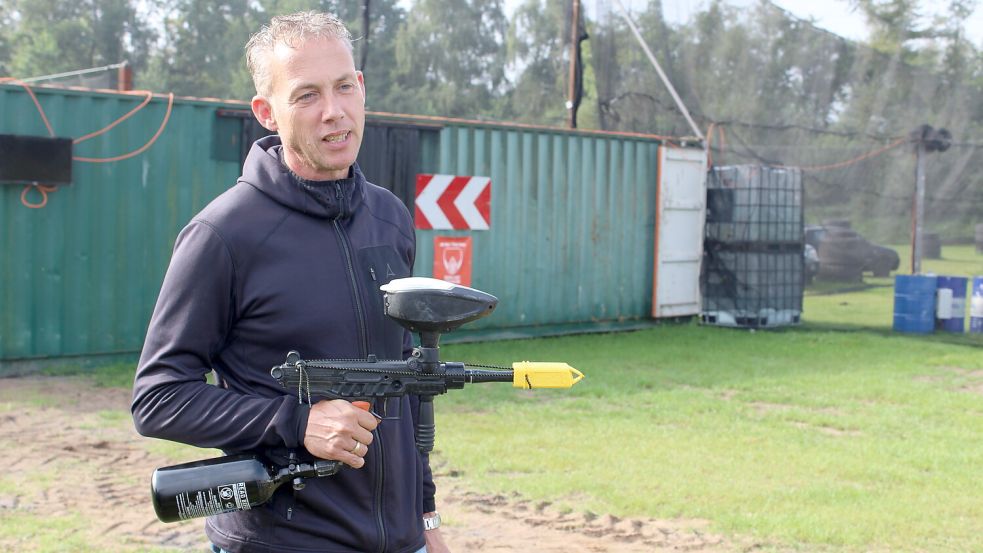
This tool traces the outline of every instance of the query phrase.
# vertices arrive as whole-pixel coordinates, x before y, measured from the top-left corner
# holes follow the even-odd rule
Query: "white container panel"
[[[705,150],[661,146],[659,150],[659,167],[655,233],[655,248],[653,278],[653,295],[652,316],[656,318],[698,315],[701,309],[701,301],[699,280],[703,249],[704,228],[706,217],[706,189],[707,159]]]

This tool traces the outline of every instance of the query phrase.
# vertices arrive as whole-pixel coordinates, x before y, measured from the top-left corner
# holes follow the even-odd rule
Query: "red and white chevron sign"
[[[490,225],[491,182],[489,177],[434,174],[418,174],[416,184],[415,215],[416,229],[457,229],[488,230]]]

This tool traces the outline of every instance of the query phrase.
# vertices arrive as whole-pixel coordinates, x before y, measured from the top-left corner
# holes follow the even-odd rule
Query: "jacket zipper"
[[[378,444],[378,470],[376,474],[376,488],[375,492],[376,498],[375,504],[377,508],[376,513],[376,519],[381,538],[378,553],[384,553],[386,549],[386,535],[382,504],[383,500],[383,486],[385,478],[385,461],[384,450],[381,437],[379,430],[374,431],[376,438],[373,442]]]
[[[352,249],[344,230],[335,217],[332,222],[339,236],[346,259],[349,277],[352,288],[360,341],[360,355],[365,358],[369,352],[366,323],[360,296],[354,265]],[[372,441],[378,444],[378,469],[376,473],[375,499],[374,504],[377,526],[379,534],[379,553],[385,553],[387,539],[382,506],[383,498],[384,468],[384,451],[381,437],[376,429],[376,439]],[[336,183],[336,197],[338,201],[340,211],[344,213],[344,198],[341,185]]]
[[[345,231],[339,223],[336,217],[332,222],[339,236],[346,259],[347,266],[350,283],[352,287],[352,291],[358,324],[358,328],[360,343],[360,356],[364,358],[369,354],[368,345],[366,324],[355,272],[352,250]],[[336,183],[336,194],[339,204],[339,208],[343,208],[343,194],[341,189],[341,185]]]

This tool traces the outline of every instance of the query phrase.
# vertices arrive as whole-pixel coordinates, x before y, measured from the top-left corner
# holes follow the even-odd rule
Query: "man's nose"
[[[344,118],[345,114],[340,101],[338,99],[331,96],[326,96],[322,109],[322,120],[326,122],[339,120]]]

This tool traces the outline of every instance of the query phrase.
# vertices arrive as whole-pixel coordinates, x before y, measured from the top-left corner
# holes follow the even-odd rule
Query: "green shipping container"
[[[176,98],[170,108],[167,95],[154,95],[147,105],[106,132],[73,145],[76,158],[112,158],[135,151],[147,144],[167,119],[157,140],[140,154],[115,162],[74,161],[71,184],[48,194],[46,206],[33,210],[24,204],[42,202],[40,192],[23,184],[0,183],[0,228],[3,252],[0,256],[0,375],[40,362],[134,354],[139,351],[177,233],[194,214],[231,185],[240,174],[241,153],[252,137],[246,130],[248,106],[242,103]],[[653,242],[659,139],[648,136],[576,131],[369,113],[370,125],[420,128],[415,167],[421,172],[491,177],[491,218],[489,230],[457,231],[418,230],[417,276],[431,276],[435,236],[472,236],[473,245],[473,286],[501,298],[495,314],[470,326],[489,335],[539,335],[573,327],[587,329],[648,320],[652,301]],[[34,92],[56,136],[77,139],[103,128],[142,104],[146,95],[35,87]],[[50,136],[30,95],[19,85],[0,84],[0,134]],[[414,182],[376,183],[393,189],[412,190]]]

